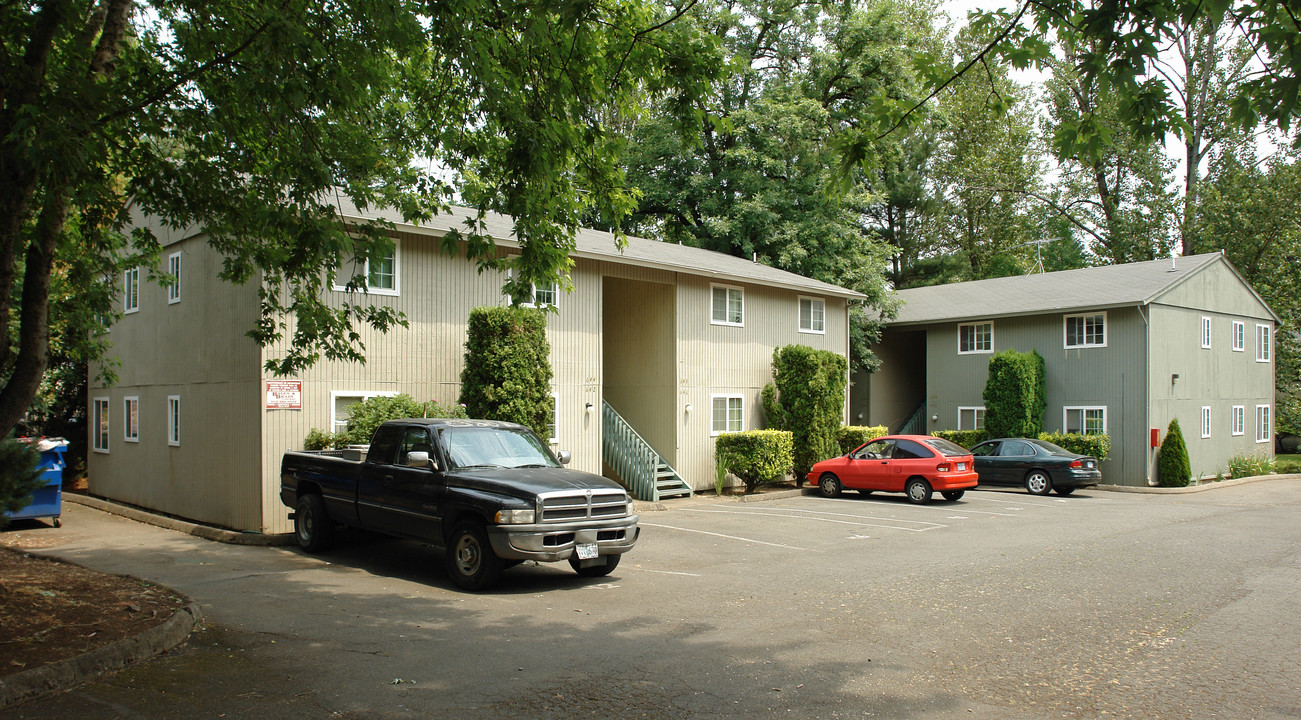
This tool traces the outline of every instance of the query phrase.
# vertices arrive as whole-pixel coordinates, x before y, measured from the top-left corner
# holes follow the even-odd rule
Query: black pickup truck
[[[496,421],[449,419],[406,419],[387,421],[377,429],[367,450],[284,453],[281,472],[281,501],[292,509],[298,546],[309,553],[321,552],[329,548],[336,525],[346,525],[426,542],[444,548],[449,575],[460,588],[480,591],[496,582],[504,569],[525,560],[548,562],[567,560],[581,576],[597,577],[609,574],[639,537],[638,518],[627,492],[618,484],[594,474],[563,468],[569,453],[554,455],[532,431],[521,425]]]

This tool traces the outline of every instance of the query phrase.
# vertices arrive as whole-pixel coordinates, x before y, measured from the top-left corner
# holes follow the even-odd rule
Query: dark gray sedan
[[[1023,486],[1030,494],[1045,495],[1053,490],[1065,497],[1081,487],[1095,486],[1101,482],[1101,476],[1096,458],[1071,452],[1052,443],[1032,438],[1004,438],[986,441],[971,448],[980,485],[1002,485]]]

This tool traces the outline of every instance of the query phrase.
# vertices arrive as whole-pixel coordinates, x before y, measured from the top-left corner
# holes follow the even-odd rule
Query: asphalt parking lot
[[[76,507],[48,552],[100,569],[135,574],[173,587],[199,601],[210,624],[185,649],[96,683],[10,710],[16,718],[498,718],[502,717],[795,718],[1301,718],[1301,479],[1280,479],[1192,495],[1152,496],[1084,490],[1068,498],[1031,496],[1019,491],[970,491],[961,501],[911,505],[900,495],[789,498],[757,503],[687,501],[642,516],[643,538],[610,578],[580,579],[564,565],[526,565],[507,571],[500,589],[480,596],[458,592],[448,580],[435,550],[363,535],[323,559],[289,549],[220,545]]]

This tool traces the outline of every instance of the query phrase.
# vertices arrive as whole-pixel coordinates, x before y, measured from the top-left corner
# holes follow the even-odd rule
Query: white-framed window
[[[1107,406],[1066,406],[1063,410],[1063,429],[1065,433],[1084,434],[1103,434],[1107,433],[1106,414]]]
[[[1212,317],[1201,316],[1201,348],[1208,349],[1212,347]]]
[[[176,395],[171,395],[167,397],[167,441],[169,446],[180,446],[180,429],[179,425],[180,405],[180,396]]]
[[[540,286],[536,284],[532,284],[531,296],[530,301],[524,306],[541,308],[548,307],[554,307],[558,305],[558,298],[559,294],[557,282],[553,282],[546,284]]]
[[[331,391],[331,398],[332,428],[334,432],[345,431],[350,418],[352,406],[374,397],[384,396],[391,397],[399,394],[392,391]]]
[[[548,443],[553,445],[558,444],[558,422],[559,408],[558,393],[554,392],[550,393],[553,404],[553,411],[551,421],[547,428],[548,438]]]
[[[124,271],[123,292],[123,310],[124,314],[133,313],[139,311],[140,267],[134,267]]]
[[[739,287],[719,285],[711,285],[711,324],[737,326],[744,326],[744,290]]]
[[[124,440],[128,442],[139,442],[139,401],[138,396],[129,396],[124,398]]]
[[[825,334],[825,300],[807,297],[799,297],[799,332]]]
[[[1244,351],[1245,345],[1245,323],[1241,321],[1232,321],[1232,349],[1235,353]]]
[[[1271,326],[1263,324],[1256,324],[1256,362],[1269,362],[1271,358]]]
[[[993,321],[978,323],[964,323],[958,325],[958,354],[992,353],[994,348],[993,329]]]
[[[168,303],[173,304],[180,302],[181,296],[181,251],[168,255],[168,273],[172,276],[173,280],[167,289]]]
[[[92,402],[92,408],[91,429],[93,434],[92,439],[92,447],[95,452],[108,453],[110,449],[110,420],[109,397],[95,397]]]
[[[984,406],[958,407],[958,430],[981,430],[985,428],[985,420],[986,410]]]
[[[1271,405],[1256,405],[1256,443],[1266,443],[1271,441],[1272,432],[1271,427],[1272,420],[1271,415]]]
[[[354,274],[360,274],[366,278],[365,292],[369,294],[395,296],[400,295],[400,242],[394,238],[391,250],[383,256],[372,255],[360,269],[351,263],[347,263],[336,272],[333,290],[345,292],[347,283],[351,280]]]
[[[739,432],[744,430],[744,406],[743,397],[739,395],[711,395],[711,437],[727,432]]]
[[[1201,406],[1201,437],[1204,439],[1211,437],[1212,410],[1210,406]]]
[[[1235,436],[1241,436],[1245,434],[1245,406],[1240,405],[1232,406],[1231,415],[1231,434]]]
[[[1105,347],[1107,343],[1106,326],[1107,312],[1094,313],[1064,316],[1064,348],[1074,348]]]

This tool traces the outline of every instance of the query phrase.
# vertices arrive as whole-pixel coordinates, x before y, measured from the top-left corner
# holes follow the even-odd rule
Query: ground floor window
[[[108,398],[97,398],[93,399],[92,414],[93,448],[96,452],[108,453],[110,448],[110,415]]]
[[[1245,406],[1233,406],[1231,416],[1231,433],[1235,436],[1241,436],[1245,434]]]
[[[1064,432],[1074,434],[1106,434],[1106,406],[1068,406],[1064,408],[1063,426]]]
[[[1201,411],[1201,437],[1204,439],[1211,437],[1211,406],[1202,406]]]
[[[711,435],[716,435],[726,432],[741,432],[744,428],[743,396],[737,395],[713,395],[712,399],[711,420]]]
[[[1271,405],[1256,405],[1256,443],[1262,443],[1269,442],[1271,438]]]
[[[179,422],[180,406],[180,396],[172,395],[167,398],[168,404],[167,408],[168,446],[180,446]]]
[[[334,432],[342,432],[347,430],[347,426],[352,413],[352,406],[374,397],[392,397],[398,393],[387,391],[344,391],[331,393],[332,427]]]
[[[984,407],[958,407],[958,430],[983,430],[985,427],[985,417],[986,411]]]
[[[124,398],[124,439],[129,442],[139,442],[139,402],[138,397],[133,396]]]

